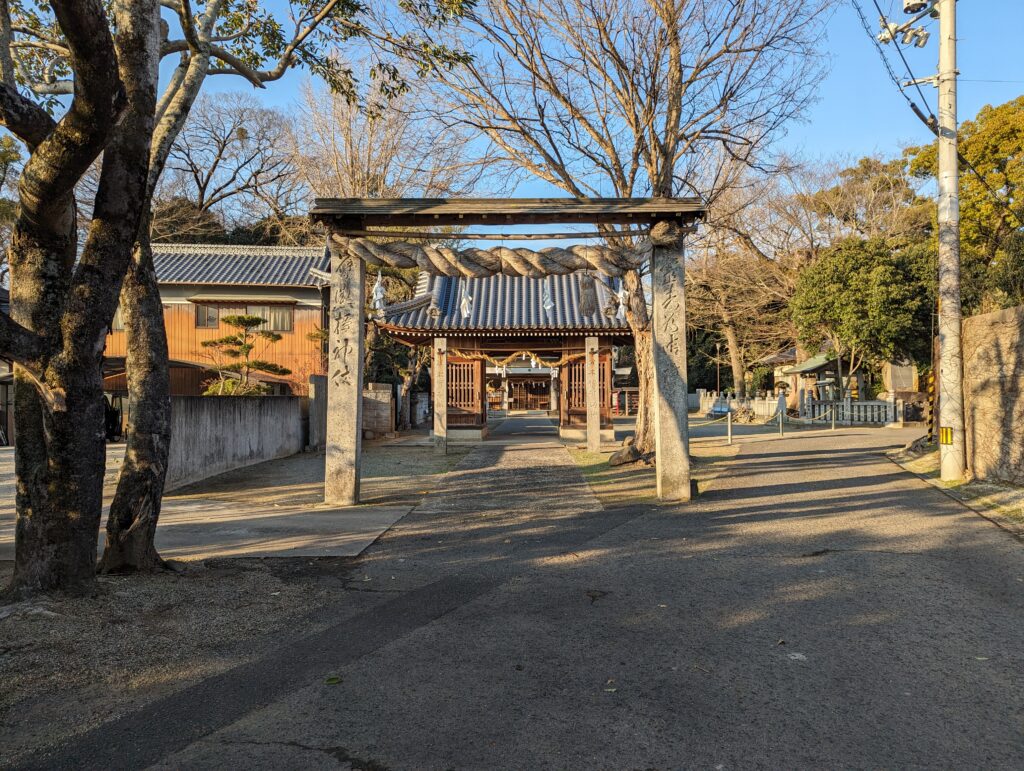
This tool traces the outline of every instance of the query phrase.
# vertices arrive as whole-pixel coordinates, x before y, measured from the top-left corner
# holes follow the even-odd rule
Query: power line
[[[909,78],[915,87],[922,101],[929,112],[930,117],[932,114],[928,105],[928,101],[917,80],[895,36],[892,36],[892,42],[906,69]],[[872,0],[880,18],[886,18],[881,9],[877,0]]]
[[[852,4],[857,13],[865,32],[875,47],[892,82],[914,112],[934,132],[932,125],[921,109],[905,91],[872,29],[858,0],[853,0]],[[929,115],[933,121],[936,120],[929,109]],[[924,108],[928,109],[927,101]]]
[[[928,112],[928,116],[905,91],[869,23],[858,0],[853,0],[853,5],[860,19],[862,26],[875,47],[891,79],[914,113],[929,129],[933,134],[938,135],[937,119],[931,111],[926,98],[902,50],[894,36],[892,41],[903,62],[909,77],[921,97]],[[1024,220],[997,191],[992,188],[984,177],[964,155],[958,151],[958,162],[972,172],[995,203],[1015,219],[1020,227],[1024,228]],[[877,0],[872,1],[881,18],[886,18],[882,12]],[[1008,82],[1023,82],[1021,81],[1004,81]]]

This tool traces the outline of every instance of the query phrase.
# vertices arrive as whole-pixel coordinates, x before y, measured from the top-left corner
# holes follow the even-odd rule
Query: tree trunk
[[[154,543],[166,477],[171,437],[171,410],[166,331],[147,228],[137,245],[121,294],[121,306],[125,324],[127,343],[126,367],[129,398],[129,417],[126,452],[106,526],[106,545],[100,563],[101,572],[155,571],[164,567]]]
[[[722,331],[726,339],[733,379],[733,385],[737,399],[742,399],[746,397],[745,369],[735,327],[730,323],[724,323]]]
[[[98,355],[93,366],[71,367],[47,378],[47,390],[64,393],[64,400],[53,402],[41,396],[35,378],[20,366],[15,368],[15,469],[18,482],[16,498],[17,513],[15,563],[11,590],[17,593],[60,590],[73,594],[86,593],[93,585],[105,466],[103,394]]]
[[[635,271],[628,271],[623,278],[628,295],[627,299],[626,318],[634,338],[634,353],[638,384],[638,401],[635,426],[634,444],[642,455],[655,452],[655,436],[653,418],[654,381],[652,340],[649,316],[640,275]]]
[[[114,5],[117,53],[100,3],[55,1],[52,6],[75,62],[75,96],[68,113],[33,151],[19,184],[19,213],[11,240],[11,319],[42,336],[39,364],[16,369],[16,471],[18,484],[13,593],[60,589],[73,594],[87,591],[93,586],[105,470],[105,406],[101,365],[104,339],[109,329],[143,209],[159,58],[158,5],[153,1]],[[73,187],[102,151],[104,155],[89,232],[76,264]]]

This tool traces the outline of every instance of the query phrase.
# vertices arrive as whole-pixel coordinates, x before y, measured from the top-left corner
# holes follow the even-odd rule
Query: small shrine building
[[[496,275],[485,277],[437,276],[422,272],[412,299],[383,308],[377,324],[391,335],[413,345],[446,345],[446,422],[448,439],[480,439],[487,435],[488,415],[511,411],[544,411],[557,420],[560,436],[577,442],[587,439],[586,345],[597,348],[600,430],[602,441],[613,441],[612,382],[615,348],[634,342],[619,297],[620,280],[577,273],[540,277]]]

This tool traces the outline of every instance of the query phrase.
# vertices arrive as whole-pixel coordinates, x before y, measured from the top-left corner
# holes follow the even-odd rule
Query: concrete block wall
[[[304,443],[301,399],[295,397],[267,396],[263,397],[172,397],[172,438],[168,464],[167,489],[183,486],[226,471],[302,452]]]
[[[1000,480],[1024,485],[1024,351],[1024,305],[1015,308],[967,318],[963,324],[964,384],[965,414],[968,464],[976,478]]]
[[[308,445],[313,448],[322,448],[326,446],[326,417],[327,395],[327,377],[323,375],[310,375],[309,380],[309,405],[308,409],[309,421],[309,434]]]
[[[387,434],[395,430],[396,405],[393,398],[391,385],[371,383],[366,386],[363,393],[363,426],[364,434],[375,436]],[[322,448],[326,446],[326,419],[327,377],[322,375],[314,375],[309,377],[309,446],[313,448]]]

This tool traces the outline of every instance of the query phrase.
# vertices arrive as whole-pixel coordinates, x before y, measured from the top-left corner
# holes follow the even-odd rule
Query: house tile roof
[[[0,313],[9,313],[9,305],[10,299],[9,292],[6,288],[0,287]]]
[[[310,269],[329,270],[329,258],[325,246],[305,247],[256,246],[221,244],[162,244],[153,244],[153,258],[159,284],[182,284],[307,287],[321,286],[323,282],[310,274]]]
[[[800,374],[812,372],[828,364],[832,359],[832,354],[829,352],[823,352],[804,361],[792,367],[783,370],[783,374],[787,375],[796,374]]]
[[[413,331],[513,331],[544,330],[628,332],[630,328],[620,311],[608,316],[604,310],[614,306],[613,293],[618,287],[616,282],[610,289],[601,278],[595,279],[598,302],[598,311],[585,317],[580,311],[580,276],[576,274],[538,278],[498,275],[485,278],[471,278],[436,276],[420,273],[414,299],[387,307],[383,314],[384,325],[390,328]],[[462,301],[466,292],[472,300],[468,317],[463,316]],[[545,286],[548,291],[550,309],[545,308]]]

